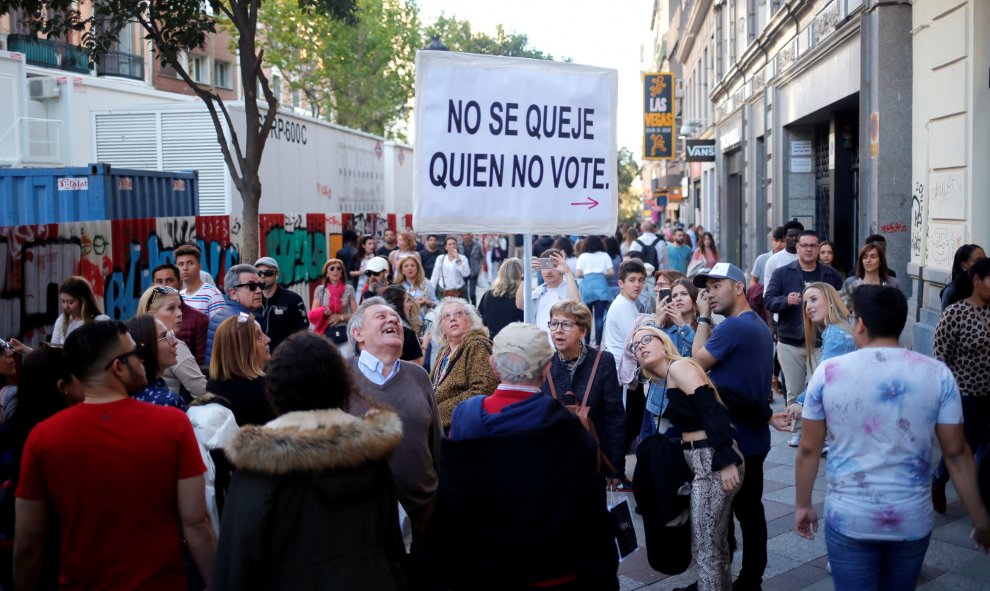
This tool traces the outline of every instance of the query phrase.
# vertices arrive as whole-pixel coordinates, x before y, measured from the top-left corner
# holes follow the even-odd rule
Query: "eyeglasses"
[[[265,285],[261,282],[246,282],[248,283],[243,283],[232,286],[236,289],[242,287],[246,287],[252,292],[253,292],[259,289],[264,289]]]
[[[137,355],[140,356],[144,351],[144,346],[141,344],[136,344],[134,349],[128,352],[114,358],[104,367],[104,371],[109,370],[115,361],[126,362],[127,358],[133,355]]]
[[[627,351],[632,354],[635,354],[640,347],[640,346],[649,345],[656,337],[653,335],[645,335],[641,340],[632,342],[627,348]]]
[[[466,312],[461,309],[446,313],[440,318],[445,321],[466,316]]]
[[[274,270],[258,270],[258,275],[262,277],[271,277],[277,275],[278,272]]]
[[[168,330],[163,336],[157,339],[158,342],[165,340],[170,344],[173,344],[177,342],[176,336],[172,330]]]
[[[806,243],[799,243],[798,246],[799,247],[803,249],[812,249],[818,247],[819,245],[815,243],[810,244]]]
[[[577,325],[573,322],[567,321],[551,321],[547,323],[548,328],[552,331],[559,329],[563,330],[564,332],[568,332],[573,329]]]

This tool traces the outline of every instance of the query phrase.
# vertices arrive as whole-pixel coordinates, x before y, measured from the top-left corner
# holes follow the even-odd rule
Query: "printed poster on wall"
[[[420,51],[417,55],[415,142],[413,153],[413,209],[417,232],[611,234],[617,222],[618,196],[616,137],[617,70],[575,64],[438,51]]]
[[[675,137],[674,129],[675,125],[674,104],[674,77],[673,73],[660,72],[643,74],[644,88],[644,130],[643,159],[648,160],[665,160],[674,158],[675,152]]]

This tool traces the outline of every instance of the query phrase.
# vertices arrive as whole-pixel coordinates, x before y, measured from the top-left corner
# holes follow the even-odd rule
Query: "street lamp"
[[[423,48],[424,50],[449,51],[449,48],[442,43],[440,39],[439,35],[433,35],[431,42],[427,46]]]

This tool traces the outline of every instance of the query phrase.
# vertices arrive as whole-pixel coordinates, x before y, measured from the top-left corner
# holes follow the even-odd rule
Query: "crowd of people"
[[[538,237],[532,261],[521,261],[518,237],[385,233],[381,239],[344,232],[344,246],[323,265],[320,283],[304,298],[281,282],[279,263],[271,256],[229,267],[219,285],[202,270],[200,249],[190,243],[174,250],[175,261],[155,267],[134,318],[113,320],[103,315],[87,279],[67,277],[58,290],[61,307],[50,341],[33,348],[16,340],[0,341],[0,481],[0,554],[8,566],[0,589],[135,589],[618,589],[616,535],[605,491],[634,492],[646,527],[650,564],[672,575],[689,566],[658,549],[676,539],[696,564],[697,581],[686,589],[760,590],[767,565],[767,523],[761,496],[771,428],[790,432],[797,451],[796,532],[810,538],[819,526],[810,492],[821,456],[828,456],[825,534],[836,589],[913,588],[931,535],[932,511],[946,512],[946,484],[951,478],[973,522],[977,545],[990,547],[990,522],[977,485],[975,461],[988,450],[990,417],[990,263],[976,244],[958,249],[931,360],[898,346],[908,307],[887,262],[883,236],[868,237],[848,277],[838,268],[834,246],[793,219],[772,233],[773,249],[757,257],[750,273],[720,259],[715,240],[702,227],[646,222],[610,236]],[[741,571],[733,581],[730,567],[741,538]],[[629,480],[625,458],[637,452],[636,477]],[[774,391],[785,394],[785,411],[773,412]],[[943,462],[931,462],[933,437],[940,442]],[[524,289],[526,265],[536,274],[532,292]],[[522,323],[528,298],[535,322]]]

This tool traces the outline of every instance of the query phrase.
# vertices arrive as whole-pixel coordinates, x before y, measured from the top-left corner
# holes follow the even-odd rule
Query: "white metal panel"
[[[95,115],[96,161],[109,163],[114,167],[153,170],[159,169],[158,154],[158,135],[155,112],[118,114],[108,113]]]
[[[230,212],[225,192],[225,179],[227,172],[222,153],[216,139],[215,128],[208,112],[204,110],[192,112],[161,112],[161,121],[162,171],[176,171],[199,170],[199,199],[201,215],[222,215]]]

